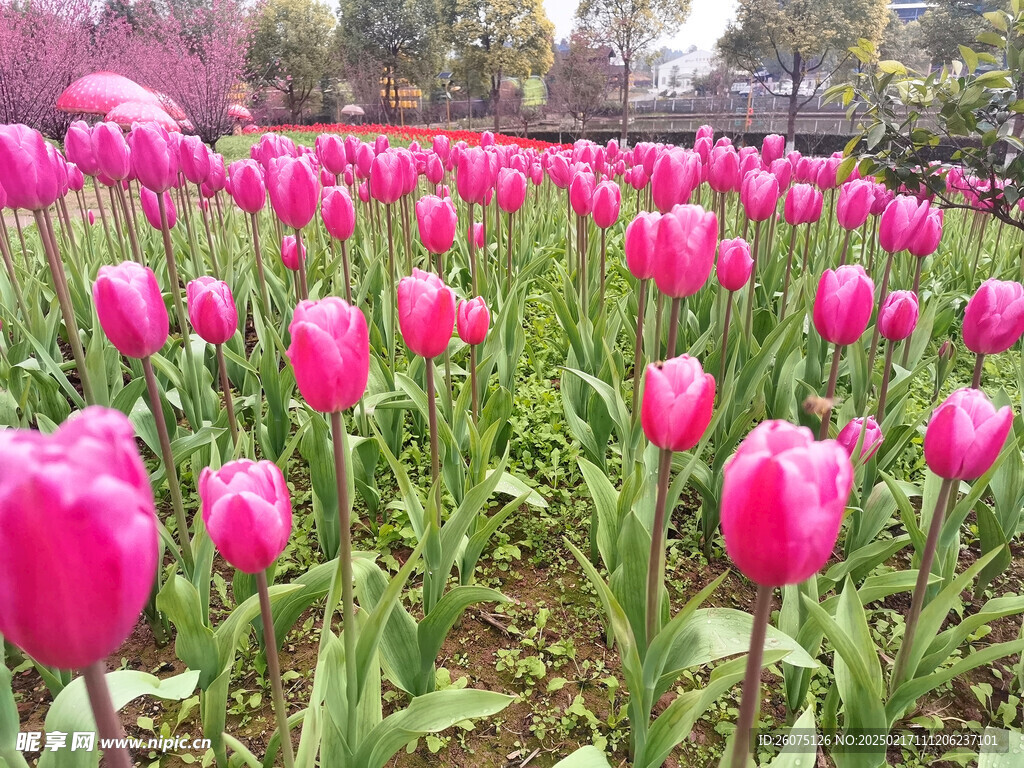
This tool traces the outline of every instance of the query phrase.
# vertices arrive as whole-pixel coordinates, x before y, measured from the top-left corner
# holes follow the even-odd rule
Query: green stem
[[[828,437],[828,433],[832,408],[831,402],[834,397],[841,358],[841,348],[837,343],[833,350],[832,361],[826,393],[825,397],[826,401],[822,415],[818,438],[820,440],[824,440]]]
[[[785,317],[792,266],[792,261],[794,252],[797,228],[795,226],[791,228],[791,233],[786,265],[783,290],[780,311],[780,323]],[[809,236],[809,227],[808,229],[808,238]]]
[[[267,578],[264,570],[255,574],[259,598],[264,635],[264,644],[268,673],[271,683],[274,706],[285,768],[294,768],[294,753],[289,730],[287,708],[284,696],[276,638],[272,615]]]
[[[923,606],[939,537],[945,517],[945,512],[955,481],[944,477],[935,505],[913,595],[910,612],[907,617],[904,634],[896,659],[889,690],[894,690],[903,683],[907,671],[908,657],[912,652],[917,626]]]
[[[760,704],[760,680],[765,638],[770,616],[773,588],[765,585],[758,585],[751,637],[742,692],[740,711],[733,743],[733,754],[730,768],[747,768],[751,754],[751,732]]]
[[[271,311],[270,299],[266,281],[264,264],[263,262],[259,230],[258,217],[255,213],[250,216],[251,222],[253,247],[254,249],[255,261],[263,306],[264,315],[269,318]]]
[[[476,345],[470,345],[470,365],[471,387],[471,415],[473,423],[476,424],[478,420],[479,400],[477,378],[477,360]]]
[[[0,256],[2,256],[9,281],[15,294],[16,301],[20,310],[23,319],[28,326],[29,318],[22,291],[16,275],[15,267],[11,251],[8,231],[1,215],[0,218]]]
[[[843,241],[839,263],[839,267],[845,265],[851,236],[851,230],[845,230],[845,233]]]
[[[890,341],[887,345],[886,352],[884,360],[883,375],[879,398],[876,413],[876,421],[880,426],[884,419],[888,385],[889,383],[893,353],[894,352],[895,342]]]
[[[512,243],[513,221],[512,213],[507,213],[507,240],[506,257],[507,279],[507,284],[509,292],[511,292],[512,284]]]
[[[648,280],[642,278],[638,285],[638,305],[636,339],[634,353],[633,380],[632,408],[631,412],[635,421],[639,416],[638,409],[640,390],[640,384],[642,377],[644,318],[648,288]]]
[[[756,287],[756,281],[758,270],[758,254],[760,242],[761,223],[759,220],[755,225],[754,240],[752,258],[753,256],[753,266],[750,278],[747,306],[745,331],[748,337],[751,335],[752,327],[753,309],[756,297],[755,291]]]
[[[187,572],[191,575],[194,567],[194,562],[187,519],[184,510],[179,481],[174,461],[167,427],[162,407],[156,378],[150,357],[148,356],[141,359],[147,387],[151,410],[155,423],[174,513],[177,525],[180,545]]]
[[[84,399],[88,405],[96,402],[89,374],[86,365],[85,354],[78,333],[78,328],[62,263],[48,235],[46,212],[38,210],[33,213],[52,276],[67,334],[83,391]]]
[[[434,380],[434,364],[432,358],[425,358],[425,371],[431,458],[431,475],[435,496],[435,523],[439,528],[441,523],[441,495],[438,480],[440,473],[438,435],[436,407],[436,396]]]
[[[475,207],[473,203],[469,203],[469,231],[468,229],[470,267],[472,294],[474,296],[479,295],[478,288],[478,282],[476,264],[476,241],[474,229],[474,223]]]
[[[296,257],[298,265],[299,299],[303,301],[308,299],[308,290],[306,268],[306,262],[307,260],[303,254],[303,246],[302,233],[300,228],[295,228],[295,235]]]
[[[648,566],[646,594],[647,601],[646,620],[646,642],[649,647],[659,630],[661,613],[661,591],[664,581],[666,533],[666,508],[671,470],[672,450],[661,449],[659,457],[658,484],[654,522],[651,534],[651,545]]]
[[[120,181],[115,181],[114,187],[116,188],[120,203],[125,215],[125,222],[128,230],[130,243],[135,262],[144,263],[143,257],[136,232],[134,219],[131,215],[128,206],[125,193]]]
[[[880,290],[879,300],[877,306],[882,307],[888,294],[888,286],[894,257],[894,253],[889,253],[884,270]],[[869,350],[868,364],[867,369],[869,377],[869,382],[873,371],[875,358],[880,337],[880,328],[878,322],[876,321]]]
[[[210,261],[213,275],[216,279],[220,279],[214,241],[211,231],[207,207],[203,207],[203,201],[201,185],[197,185],[199,205],[209,249],[210,253]]]
[[[347,705],[347,732],[349,745],[355,745],[358,701],[356,658],[357,636],[354,602],[351,527],[351,511],[348,489],[343,418],[341,412],[331,412],[331,420],[339,515],[339,568],[342,582],[343,624],[343,639],[344,643]],[[331,605],[328,615],[328,622],[323,631],[328,633]]]
[[[727,354],[728,349],[727,344],[730,327],[731,315],[733,303],[733,291],[728,291],[727,302],[722,333],[720,372],[718,381],[720,387],[724,385],[726,368]]]
[[[668,333],[668,342],[666,360],[675,357],[676,344],[678,331],[681,302],[681,298],[677,297],[673,297],[671,305]]]
[[[352,294],[350,268],[347,245],[347,241],[341,241],[341,249],[343,269],[345,284],[346,299],[349,304],[354,306]]]
[[[215,347],[223,399],[228,418],[229,428],[233,443],[237,444],[239,436],[237,424],[230,387],[230,382],[227,373],[226,364],[223,352],[223,348],[221,344],[216,344]]]
[[[118,740],[126,738],[123,728],[114,708],[105,677],[103,661],[98,661],[82,670],[89,700],[100,738],[104,740]],[[131,768],[133,762],[127,749],[123,748],[104,749],[104,764],[110,768]]]
[[[981,389],[981,381],[983,369],[984,354],[980,353],[976,355],[976,361],[973,373],[972,384],[972,388],[979,390]]]

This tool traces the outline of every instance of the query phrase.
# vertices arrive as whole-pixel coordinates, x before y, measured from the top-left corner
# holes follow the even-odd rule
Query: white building
[[[700,49],[694,49],[676,59],[665,62],[657,66],[655,84],[657,93],[670,95],[674,93],[678,94],[689,93],[694,90],[694,79],[709,74],[714,66],[715,54],[711,51]]]

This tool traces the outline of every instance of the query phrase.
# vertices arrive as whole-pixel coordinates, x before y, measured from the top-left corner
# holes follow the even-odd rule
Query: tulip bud
[[[767,169],[777,160],[782,158],[785,151],[785,136],[777,134],[768,134],[762,142],[761,155],[762,166]]]
[[[573,177],[569,188],[570,204],[574,213],[578,216],[583,217],[588,215],[592,212],[594,191],[596,184],[596,180],[592,172],[586,171],[577,171]]]
[[[874,289],[873,282],[860,265],[843,265],[834,270],[826,270],[820,279],[813,312],[813,322],[818,333],[827,341],[840,346],[845,346],[856,342],[864,332],[870,319],[874,303]]]
[[[318,301],[300,301],[296,308],[289,329],[292,339],[287,353],[295,372],[296,383],[302,396],[311,407],[318,411],[327,413],[344,411],[357,403],[365,391],[368,379],[369,363],[369,344],[367,324],[363,313],[340,298],[329,297]]]
[[[7,206],[14,209],[41,210],[47,208],[57,200],[61,192],[61,173],[48,150],[48,145],[39,132],[20,124],[10,125],[0,125],[0,177],[7,196]]]
[[[789,188],[792,177],[792,166],[788,160],[781,158],[772,162],[768,168],[769,172],[776,177],[779,186],[780,194]]]
[[[819,189],[823,191],[827,191],[833,188],[837,185],[837,175],[838,167],[841,162],[841,158],[833,156],[823,160],[820,165],[815,181]]]
[[[169,331],[169,318],[157,280],[152,270],[136,262],[128,261],[115,266],[105,265],[100,267],[93,288],[93,298],[101,326],[108,338],[121,354],[134,358],[148,357],[160,350],[166,342]]]
[[[632,275],[639,280],[650,279],[654,274],[654,267],[658,226],[662,214],[643,211],[639,213],[626,229],[624,246],[627,266]]]
[[[878,237],[880,246],[889,253],[895,253],[906,249],[911,239],[928,214],[929,207],[927,203],[922,204],[914,197],[903,195],[895,197],[886,207],[880,218]]]
[[[148,188],[140,187],[140,194],[141,208],[148,223],[157,231],[162,231],[162,222],[157,195]],[[164,203],[167,226],[169,230],[174,228],[176,224],[176,207],[169,191],[161,193]]]
[[[932,254],[936,251],[941,240],[943,229],[942,209],[929,209],[928,213],[920,223],[919,227],[909,237],[906,248],[915,257],[922,258]]]
[[[662,154],[655,163],[651,177],[651,190],[654,204],[664,214],[675,205],[688,203],[693,192],[701,181],[701,165],[699,156],[695,153],[684,150],[672,150]]]
[[[891,341],[901,341],[909,337],[915,329],[919,316],[919,304],[917,296],[912,291],[902,290],[889,292],[879,311],[877,322],[880,335],[884,338]]]
[[[109,122],[102,122],[95,125],[92,130],[91,137],[92,144],[98,166],[99,174],[113,180],[123,180],[129,177],[132,170],[132,166],[129,146],[121,128],[117,124]]]
[[[764,421],[751,431],[725,465],[721,502],[721,524],[727,552],[742,573],[758,584],[773,587],[803,582],[821,568],[832,555],[853,481],[853,467],[844,449],[834,440],[815,441],[810,430],[781,421]]]
[[[697,359],[685,354],[660,363],[647,365],[642,397],[641,424],[647,439],[657,447],[672,451],[684,451],[694,447],[701,439],[711,420],[715,393],[715,378],[710,374],[706,374]]]
[[[870,210],[871,215],[878,216],[883,213],[887,206],[894,198],[894,194],[883,185],[876,183],[873,187],[874,198]]]
[[[399,322],[401,332],[406,344],[413,353],[425,358],[435,358],[446,350],[454,330],[456,309],[454,292],[435,275],[414,268],[412,276],[403,278],[399,283],[397,291]]]
[[[787,223],[791,226],[796,226],[800,224],[811,223],[819,220],[822,212],[823,197],[821,192],[809,184],[796,184],[789,189],[784,204],[784,215]]]
[[[681,298],[695,294],[706,282],[714,265],[718,225],[716,215],[696,205],[680,205],[663,215],[658,222],[654,263],[654,278],[659,290],[665,295],[675,298]]]
[[[63,669],[82,669],[114,653],[132,631],[150,595],[158,566],[158,537],[154,501],[147,470],[139,454],[132,425],[121,412],[93,406],[71,418],[49,436],[37,431],[14,429],[0,431],[0,561],[3,565],[0,581],[0,633],[39,662]]]
[[[186,289],[189,319],[197,334],[206,342],[212,344],[222,344],[229,340],[236,332],[238,323],[238,314],[229,286],[224,282],[209,276],[202,276],[188,283]]]
[[[874,186],[871,182],[864,180],[854,180],[842,185],[840,188],[836,204],[836,214],[839,225],[847,230],[855,230],[864,224],[870,212],[871,205],[874,200]]]
[[[873,415],[866,418],[855,418],[843,427],[836,439],[853,461],[865,463],[879,450],[883,440],[883,434]],[[856,451],[860,442],[860,452]]]
[[[323,189],[321,195],[321,215],[328,234],[335,239],[346,242],[354,233],[355,221],[355,211],[354,204],[347,190],[339,186],[328,186]]]
[[[403,172],[401,156],[396,152],[388,151],[376,155],[371,164],[369,190],[372,198],[384,204],[393,204],[401,198],[403,193]]]
[[[179,168],[179,160],[177,152],[164,128],[155,123],[135,124],[128,136],[133,169],[140,184],[156,193],[165,192],[177,183]]]
[[[415,208],[419,233],[424,246],[431,254],[444,254],[452,247],[456,233],[457,225],[457,216],[455,206],[452,200],[431,195],[426,195],[417,200]]]
[[[82,120],[76,120],[71,123],[65,135],[64,148],[68,160],[76,164],[85,175],[94,176],[100,174],[100,166],[96,153],[96,149],[94,145],[93,134],[86,122]]]
[[[485,245],[485,225],[479,222],[473,224],[471,229],[467,231],[467,242],[471,245],[475,245],[476,250],[482,249]]]
[[[255,160],[239,160],[232,163],[229,168],[231,182],[230,193],[236,205],[246,213],[255,214],[262,210],[266,202],[266,190],[262,171]]]
[[[709,156],[707,175],[708,184],[715,191],[721,193],[735,191],[740,188],[739,156],[732,147],[723,145],[712,149]]]
[[[606,229],[615,224],[618,219],[621,205],[621,191],[618,184],[608,179],[599,183],[595,189],[593,197],[593,218],[596,225],[602,229]]]
[[[519,171],[509,168],[504,168],[498,173],[496,188],[498,206],[506,213],[516,213],[525,202],[527,183],[525,175]]]
[[[319,181],[309,162],[303,159],[288,157],[279,157],[270,159],[266,181],[271,204],[275,213],[284,225],[294,229],[300,229],[308,225],[315,214],[319,192]]]
[[[229,462],[216,471],[207,467],[202,470],[198,484],[203,522],[215,546],[228,563],[239,570],[251,574],[262,572],[275,562],[286,547],[292,526],[292,511],[290,495],[281,470],[272,462],[243,459]]]
[[[964,317],[963,332],[964,344],[975,354],[998,354],[1006,351],[1016,344],[1024,332],[1024,286],[1014,281],[1003,281],[990,278],[983,283],[967,303]]]
[[[490,172],[487,152],[478,147],[466,149],[459,154],[458,162],[456,168],[456,187],[459,194],[466,203],[473,204],[484,204],[486,194],[490,187]]]
[[[340,136],[332,134],[318,134],[315,143],[315,150],[320,163],[327,171],[335,176],[342,174],[348,161],[346,153],[346,147]]]
[[[435,186],[441,183],[444,177],[444,168],[443,163],[437,155],[429,155],[425,164],[425,175],[430,183]]]
[[[997,411],[982,391],[970,388],[962,388],[952,393],[933,413],[926,430],[924,444],[925,459],[930,469],[938,476],[946,479],[973,480],[981,476],[992,466],[1001,450],[1012,425],[1013,411],[1008,405]]]
[[[546,169],[549,177],[554,185],[560,189],[566,189],[570,185],[572,178],[568,158],[561,154],[545,155],[550,158],[549,163]]]
[[[299,271],[301,263],[305,263],[306,253],[305,244],[297,242],[295,235],[287,235],[282,239],[281,252],[282,261],[286,268],[294,272]]]
[[[206,181],[211,171],[210,153],[203,141],[197,136],[186,136],[181,139],[178,148],[181,172],[188,181],[195,185],[199,185]]]
[[[457,311],[457,328],[460,339],[465,343],[471,345],[476,345],[484,343],[489,326],[490,314],[483,297],[476,297],[470,300],[464,300],[459,303]]]
[[[69,163],[67,167],[68,185],[70,191],[78,192],[84,188],[84,177],[80,169],[74,163]],[[5,202],[6,201],[0,201],[0,203]]]
[[[779,194],[778,180],[770,172],[757,170],[750,173],[743,178],[741,189],[741,201],[748,218],[756,222],[765,221],[775,213]]]
[[[754,262],[751,256],[749,244],[742,238],[722,240],[719,245],[716,272],[719,283],[728,291],[738,291],[747,283],[752,272]]]

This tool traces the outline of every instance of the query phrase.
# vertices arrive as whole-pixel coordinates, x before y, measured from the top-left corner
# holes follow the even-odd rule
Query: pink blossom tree
[[[55,107],[57,97],[74,79],[90,71],[93,44],[90,0],[34,0],[27,2],[0,0],[0,123],[24,123],[52,137],[62,137],[73,116],[58,112]]]
[[[137,46],[132,67],[137,81],[170,97],[184,110],[199,136],[211,146],[222,136],[231,133],[233,120],[228,113],[229,104],[244,98],[247,55],[255,20],[239,0],[207,0],[194,4],[178,4],[161,13],[150,9],[136,26],[136,36],[145,35],[145,46]]]
[[[54,138],[62,138],[73,116],[56,110],[56,99],[77,77],[100,70],[112,70],[173,99],[184,111],[198,134],[210,145],[232,130],[233,122],[227,111],[230,104],[244,96],[244,74],[254,18],[239,0],[201,0],[157,6],[145,0],[130,4],[132,19],[97,10],[89,0],[0,0],[0,123],[24,123]]]

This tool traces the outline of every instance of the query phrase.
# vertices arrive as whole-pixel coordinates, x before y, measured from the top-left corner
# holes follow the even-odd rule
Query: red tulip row
[[[251,132],[277,133],[349,134],[374,138],[380,135],[391,137],[403,142],[432,139],[436,136],[444,136],[454,142],[463,142],[471,146],[486,144],[489,140],[498,145],[516,146],[525,149],[545,150],[551,147],[565,148],[572,145],[560,144],[487,132],[483,133],[465,130],[450,130],[377,124],[354,125],[343,123],[318,123],[310,125],[300,125],[284,124],[266,127],[261,126]]]

